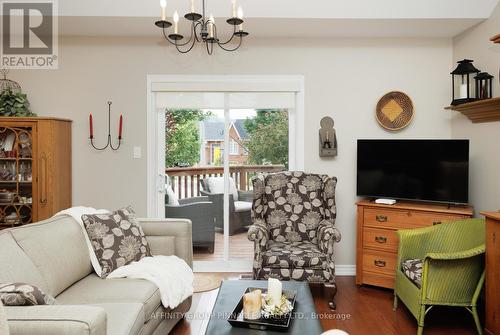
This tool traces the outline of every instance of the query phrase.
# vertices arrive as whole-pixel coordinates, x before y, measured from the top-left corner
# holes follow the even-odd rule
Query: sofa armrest
[[[81,305],[45,305],[41,306],[4,306],[11,335],[65,335],[69,334],[84,335],[106,335],[106,330],[107,322],[105,310],[102,307]]]
[[[174,244],[173,249],[173,254],[183,259],[188,265],[192,267],[193,257],[192,230],[192,225],[191,220],[185,219],[173,219],[151,218],[140,218],[138,220],[147,238],[152,239],[150,240],[164,238],[166,243],[171,243],[172,239]],[[152,243],[151,250],[153,254],[164,254],[160,248],[155,249]]]

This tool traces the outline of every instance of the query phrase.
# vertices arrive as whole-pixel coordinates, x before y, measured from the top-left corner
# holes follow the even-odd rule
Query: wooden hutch
[[[70,207],[72,203],[71,196],[72,192],[71,185],[71,120],[42,117],[0,117],[0,229],[39,221],[50,217],[60,210]]]

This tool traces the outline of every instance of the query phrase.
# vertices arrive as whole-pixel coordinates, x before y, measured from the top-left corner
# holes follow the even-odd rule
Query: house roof
[[[209,119],[204,121],[203,120],[204,134],[204,140],[224,140],[224,121],[213,119]],[[244,126],[244,119],[237,119],[231,121],[235,128],[241,139],[245,140],[249,138],[249,135]]]

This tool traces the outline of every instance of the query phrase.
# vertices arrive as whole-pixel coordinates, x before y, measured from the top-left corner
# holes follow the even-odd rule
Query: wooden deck
[[[247,237],[247,233],[243,232],[229,237],[230,238],[229,245],[229,251],[230,259],[243,259],[252,260],[254,255],[253,246],[253,242],[249,241]],[[199,261],[216,261],[223,260],[223,234],[216,232],[215,235],[215,246],[213,254],[208,253],[202,249],[199,250],[195,249],[194,254],[194,260]]]

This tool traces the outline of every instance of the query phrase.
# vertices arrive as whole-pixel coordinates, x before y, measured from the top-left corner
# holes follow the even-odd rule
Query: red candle
[[[118,138],[121,139],[122,139],[122,135],[123,121],[123,117],[124,116],[120,115],[119,126],[119,134]]]
[[[93,139],[93,118],[91,112],[89,116],[90,132],[90,138]]]

